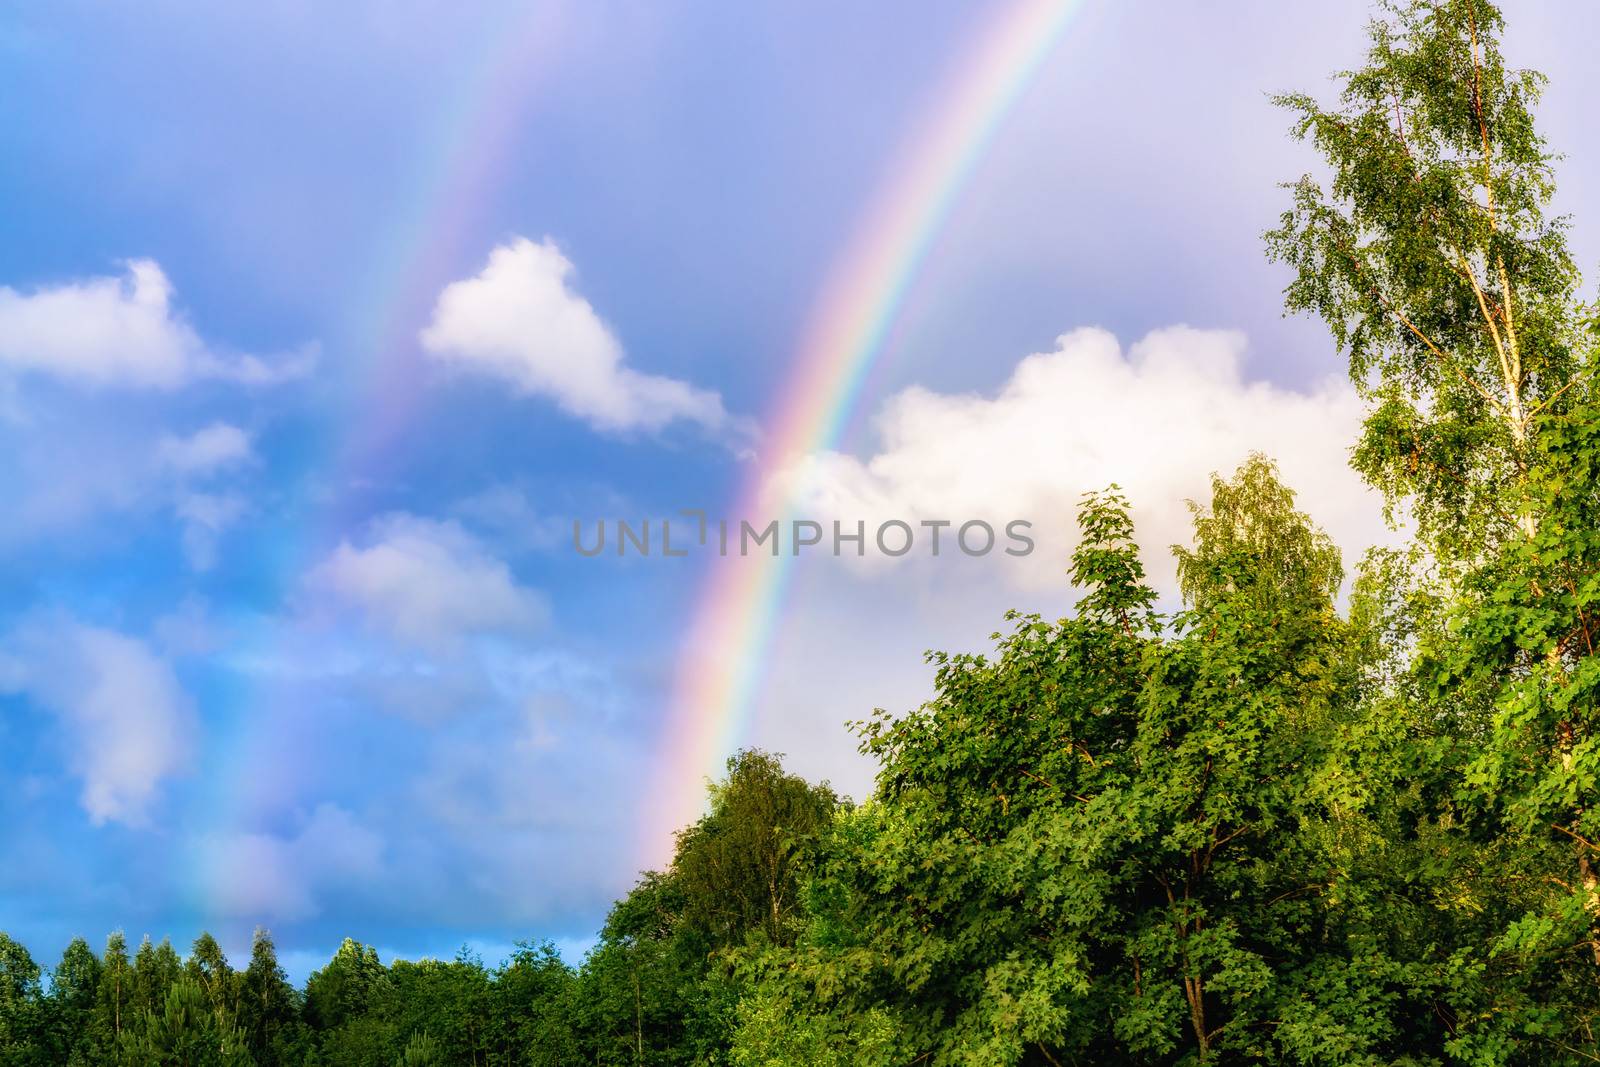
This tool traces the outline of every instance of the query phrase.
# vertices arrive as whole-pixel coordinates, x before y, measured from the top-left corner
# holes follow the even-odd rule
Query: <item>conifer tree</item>
[[[297,997],[278,960],[273,939],[266,930],[259,928],[253,934],[250,964],[240,976],[237,1020],[253,1058],[259,1067],[289,1067],[294,1061],[299,1045]]]
[[[125,934],[120,931],[109,934],[102,960],[102,973],[97,1011],[101,1029],[108,1033],[113,1044],[120,1041],[123,1028],[129,1016],[133,993],[133,969],[127,954]]]

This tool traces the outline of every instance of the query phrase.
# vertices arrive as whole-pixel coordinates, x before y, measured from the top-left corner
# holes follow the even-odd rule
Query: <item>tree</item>
[[[1332,610],[1341,572],[1338,551],[1300,512],[1270,463],[1256,455],[1229,481],[1214,479],[1211,509],[1195,508],[1195,548],[1177,550],[1178,570],[1188,609],[1174,620],[1174,638],[1148,652],[1127,782],[1115,790],[1125,813],[1121,865],[1132,877],[1118,908],[1132,926],[1123,950],[1133,963],[1135,995],[1121,1004],[1111,1028],[1137,1053],[1167,1053],[1172,1014],[1160,1002],[1179,989],[1196,1058],[1254,1058],[1275,1044],[1303,1063],[1319,1061],[1283,1030],[1286,1006],[1300,1001],[1298,1014],[1318,1013],[1317,1031],[1335,1031],[1339,1043],[1370,1053],[1388,1036],[1381,1025],[1363,1032],[1341,1016],[1349,997],[1328,1004],[1323,976],[1335,970],[1348,987],[1347,947],[1330,937],[1325,893],[1337,888],[1339,872],[1318,828],[1346,818],[1323,801],[1330,735],[1355,709],[1358,692],[1348,671],[1348,630]]]
[[[253,1059],[261,1067],[288,1067],[302,1059],[298,998],[279,963],[271,934],[258,927],[253,935],[250,963],[240,976],[237,1019]]]
[[[1195,508],[1195,545],[1177,552],[1187,608],[1167,624],[1154,613],[1124,502],[1114,491],[1086,498],[1072,576],[1083,591],[1075,616],[1055,622],[1016,614],[994,657],[936,655],[936,697],[906,717],[880,715],[860,726],[864,749],[881,762],[874,798],[841,818],[808,894],[814,920],[797,946],[749,957],[733,1057],[742,1063],[1378,1062],[1407,1055],[1406,1021],[1421,1010],[1405,967],[1387,962],[1368,908],[1347,905],[1353,860],[1374,837],[1366,797],[1344,782],[1364,767],[1344,743],[1364,730],[1364,634],[1333,610],[1341,569],[1336,550],[1305,518],[1267,460],[1252,457],[1231,480],[1216,479],[1210,508]]]
[[[396,1029],[391,1017],[393,987],[387,968],[380,962],[375,949],[346,937],[327,966],[309,975],[305,990],[305,1019],[316,1035],[321,1062],[346,1067],[388,1067],[398,1053]]]
[[[1503,19],[1489,0],[1409,1],[1371,24],[1367,65],[1346,74],[1340,105],[1328,109],[1302,93],[1277,98],[1296,115],[1294,132],[1313,143],[1332,173],[1327,190],[1308,175],[1292,185],[1294,204],[1267,238],[1269,253],[1295,270],[1285,298],[1289,310],[1322,316],[1349,357],[1352,379],[1372,403],[1356,453],[1356,466],[1395,501],[1407,501],[1423,540],[1448,559],[1473,561],[1511,537],[1532,538],[1541,519],[1526,476],[1544,416],[1572,409],[1592,349],[1593,308],[1576,299],[1579,277],[1566,244],[1565,221],[1547,216],[1553,188],[1552,158],[1531,115],[1544,81],[1538,74],[1507,68],[1497,43]]]
[[[390,987],[389,977],[375,950],[350,938],[345,938],[326,967],[312,973],[306,983],[306,1017],[319,1030],[331,1030],[374,1010],[387,995]]]
[[[842,817],[823,847],[819,874],[807,892],[814,920],[796,948],[751,956],[744,971],[752,989],[740,1002],[735,1062],[895,1063],[900,1062],[1048,1062],[1105,1049],[1106,1007],[1093,996],[1094,928],[1114,924],[1097,862],[1083,867],[1068,853],[1084,811],[1113,812],[1118,804],[1098,795],[1134,740],[1141,663],[1158,627],[1122,500],[1113,494],[1087,499],[1079,520],[1084,538],[1074,557],[1074,578],[1084,589],[1077,616],[1054,623],[1015,613],[994,657],[934,654],[936,697],[921,709],[895,719],[882,713],[859,725],[863,749],[881,764],[874,798]],[[1079,868],[1090,879],[1074,885]]]
[[[803,867],[804,848],[830,822],[838,800],[826,784],[816,786],[784,771],[778,757],[751,749],[728,759],[726,778],[711,787],[711,813],[679,834],[673,868],[686,900],[683,919],[703,931],[713,946],[723,948],[738,944],[754,931],[775,944],[792,940],[799,899],[798,873]]]
[[[1173,546],[1179,585],[1185,600],[1194,611],[1210,611],[1230,599],[1243,597],[1253,608],[1279,618],[1293,616],[1309,605],[1327,605],[1339,590],[1343,576],[1340,553],[1331,540],[1294,507],[1294,493],[1280,481],[1275,463],[1257,452],[1244,463],[1230,482],[1213,474],[1209,509],[1191,501],[1196,546]]]
[[[159,946],[154,946],[146,935],[135,955],[132,980],[133,989],[132,1006],[136,1012],[153,1013],[164,1010],[167,992],[182,976],[182,965],[169,940],[163,939]]]
[[[439,1045],[426,1032],[417,1032],[408,1042],[401,1056],[396,1062],[396,1067],[437,1067],[449,1061],[443,1058]]]
[[[112,1034],[99,1032],[94,1024],[101,980],[102,964],[82,938],[73,938],[51,976],[49,995],[44,1006],[49,1020],[51,1058],[61,1063],[88,1063],[109,1051]]]
[[[1427,730],[1435,782],[1445,782],[1409,828],[1428,860],[1414,872],[1436,890],[1445,938],[1436,953],[1453,978],[1440,997],[1455,1056],[1507,1063],[1532,1039],[1547,1053],[1594,1047],[1595,968],[1600,966],[1600,828],[1594,682],[1600,675],[1590,619],[1597,602],[1596,488],[1595,305],[1580,298],[1563,219],[1549,217],[1553,160],[1533,121],[1541,77],[1508,68],[1500,52],[1501,15],[1487,0],[1397,4],[1373,26],[1367,63],[1347,75],[1340,105],[1326,109],[1302,94],[1282,98],[1333,174],[1328,190],[1303,177],[1268,249],[1294,270],[1286,305],[1321,316],[1350,356],[1352,377],[1372,402],[1355,463],[1398,512],[1414,515],[1421,549],[1437,564],[1435,600],[1442,603],[1416,643],[1408,695],[1433,714]]]
[[[798,925],[800,886],[806,876],[812,842],[829,824],[838,801],[831,789],[786,773],[778,756],[754,750],[737,753],[727,761],[727,776],[710,786],[710,812],[678,835],[673,862],[665,872],[647,872],[633,890],[612,908],[598,943],[584,963],[576,995],[578,1024],[593,1061],[608,1064],[722,1062],[738,993],[731,967],[734,950],[749,943],[791,943]]]
[[[496,1051],[495,1064],[531,1064],[540,1067],[582,1063],[578,1034],[575,1026],[577,977],[550,942],[535,943],[518,941],[513,955],[494,972],[491,995],[490,1040]]]
[[[202,932],[194,942],[184,968],[185,976],[204,991],[214,1011],[230,1018],[236,1014],[237,998],[235,975],[220,946],[210,932]]]
[[[693,1014],[689,994],[707,967],[706,946],[682,931],[678,922],[685,906],[682,890],[670,874],[650,872],[610,911],[598,942],[585,960],[577,999],[579,1025],[583,1033],[588,1058],[599,1065],[689,1062],[682,1052],[686,1019]]]
[[[40,1029],[42,1020],[40,970],[24,946],[0,931],[0,1067],[18,1067],[44,1063]]]
[[[248,1067],[251,1062],[242,1035],[234,1025],[215,1010],[204,988],[185,975],[175,980],[167,990],[160,1011],[141,1011],[138,1024],[124,1035],[124,1054],[131,1067]]]
[[[453,961],[426,959],[414,962],[398,960],[388,969],[393,992],[393,1021],[401,1035],[427,1033],[429,1042],[443,1062],[468,1065],[482,1063],[489,1052],[487,1041],[489,993],[489,977],[479,959],[464,949]]]
[[[106,947],[102,960],[100,991],[97,1013],[99,1029],[108,1034],[113,1048],[121,1039],[123,1028],[131,1016],[134,975],[127,953],[125,935],[119,931],[108,936]]]

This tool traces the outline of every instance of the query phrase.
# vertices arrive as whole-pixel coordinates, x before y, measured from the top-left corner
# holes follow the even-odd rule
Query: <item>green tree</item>
[[[613,907],[596,947],[585,961],[576,997],[578,1025],[593,1061],[607,1064],[720,1062],[725,1057],[737,994],[729,951],[749,943],[788,943],[794,939],[799,913],[799,892],[815,837],[829,824],[838,800],[826,785],[813,785],[785,772],[777,755],[745,750],[729,759],[725,778],[710,787],[710,811],[678,835],[673,863],[666,872],[648,872],[631,893]]]
[[[168,940],[164,938],[159,946],[154,946],[146,935],[135,955],[132,979],[133,994],[132,1005],[136,1012],[155,1013],[164,1010],[168,991],[182,976],[182,963]]]
[[[25,947],[5,934],[0,932],[0,1067],[18,1067],[45,1063],[40,1031],[43,1020],[41,983],[41,971]]]
[[[1230,600],[1239,599],[1274,617],[1293,618],[1310,605],[1325,606],[1340,589],[1343,573],[1339,550],[1294,507],[1294,493],[1280,481],[1275,464],[1262,454],[1253,454],[1229,482],[1213,474],[1209,509],[1191,501],[1195,547],[1173,546],[1180,588],[1187,604],[1197,612],[1211,611]]]
[[[1600,676],[1590,620],[1596,601],[1596,412],[1593,391],[1595,305],[1581,298],[1563,219],[1549,217],[1553,158],[1533,123],[1542,78],[1507,67],[1500,50],[1501,15],[1487,0],[1396,4],[1373,27],[1366,65],[1343,76],[1345,93],[1332,109],[1300,94],[1282,98],[1332,172],[1328,189],[1304,177],[1268,248],[1294,270],[1287,306],[1320,315],[1350,356],[1352,376],[1372,404],[1356,454],[1357,467],[1387,495],[1395,512],[1413,515],[1422,550],[1436,562],[1433,599],[1405,687],[1413,707],[1432,714],[1417,737],[1428,803],[1406,827],[1419,860],[1412,877],[1435,897],[1434,964],[1451,977],[1438,996],[1453,1055],[1476,1063],[1548,1062],[1540,1057],[1592,1055],[1600,945],[1600,860],[1594,679]]]
[[[1118,805],[1095,795],[1133,743],[1143,658],[1158,626],[1123,502],[1115,495],[1088,498],[1079,520],[1084,535],[1074,558],[1074,578],[1084,590],[1076,617],[1055,623],[1015,614],[995,656],[934,654],[936,697],[921,709],[897,719],[881,713],[859,726],[865,751],[881,764],[874,797],[839,820],[809,894],[814,923],[794,951],[774,950],[750,957],[744,972],[753,989],[740,1002],[736,1063],[1026,1062],[1068,1058],[1105,1046],[1106,1012],[1090,998],[1095,928],[1114,922],[1103,885],[1074,885],[1070,824],[1094,801],[1109,813]],[[1082,873],[1103,875],[1098,861]]]
[[[209,932],[202,932],[194,942],[184,968],[185,976],[204,991],[214,1011],[230,1019],[236,1014],[237,1002],[236,977],[219,944]]]
[[[598,942],[585,960],[577,1001],[586,1054],[597,1065],[690,1062],[685,1050],[685,1020],[693,1013],[689,997],[696,981],[708,968],[704,944],[680,935],[679,920],[685,906],[682,890],[671,876],[648,872],[628,895],[613,906]]]
[[[88,1063],[109,1051],[110,1034],[97,1032],[95,1011],[99,998],[103,964],[82,938],[73,938],[51,976],[49,995],[44,1006],[49,1019],[51,1058],[60,1063]]]
[[[400,1051],[397,1031],[392,1018],[393,985],[388,971],[373,948],[346,937],[327,966],[309,975],[305,990],[305,1019],[314,1032],[321,1063],[343,1067],[389,1067]]]
[[[538,943],[519,941],[513,954],[493,974],[489,1026],[495,1064],[529,1064],[542,1067],[582,1063],[578,1033],[575,1025],[577,977],[550,942]]]
[[[253,1058],[260,1067],[289,1067],[304,1059],[303,1037],[299,1023],[299,1001],[278,960],[273,939],[266,930],[259,928],[253,934],[250,964],[239,977],[239,995],[237,1019]]]
[[[112,1048],[120,1042],[123,1028],[131,1017],[134,978],[132,965],[128,957],[125,936],[121,931],[109,935],[102,959],[100,990],[96,1011],[98,1029],[109,1035]]]
[[[379,1007],[390,990],[389,976],[375,949],[345,937],[327,966],[310,974],[306,984],[306,1017],[319,1030],[332,1030]]]
[[[1154,612],[1124,503],[1114,492],[1086,499],[1072,577],[1083,591],[1075,616],[1055,623],[1016,614],[994,657],[935,655],[936,697],[906,717],[880,715],[860,726],[864,749],[881,763],[874,798],[841,819],[809,894],[814,920],[799,945],[749,957],[734,1058],[742,1063],[1374,1062],[1404,1054],[1405,981],[1350,930],[1363,924],[1340,905],[1347,874],[1337,842],[1369,830],[1360,797],[1338,782],[1352,767],[1338,743],[1361,718],[1360,642],[1333,608],[1342,568],[1329,542],[1297,509],[1270,463],[1256,456],[1232,480],[1216,480],[1211,507],[1196,509],[1195,545],[1178,553],[1187,606],[1166,628]]]
[[[1592,346],[1593,307],[1577,300],[1579,278],[1566,243],[1564,220],[1547,215],[1553,188],[1552,157],[1535,127],[1532,112],[1543,78],[1507,67],[1497,45],[1502,17],[1488,0],[1413,1],[1389,5],[1386,18],[1373,21],[1367,65],[1345,74],[1341,102],[1329,109],[1303,93],[1280,96],[1279,103],[1296,113],[1295,134],[1311,141],[1332,172],[1327,189],[1308,175],[1293,185],[1294,205],[1267,238],[1270,253],[1295,271],[1285,295],[1288,309],[1322,316],[1349,357],[1352,379],[1372,403],[1355,455],[1357,467],[1396,502],[1406,501],[1424,540],[1448,559],[1476,560],[1510,537],[1532,537],[1541,518],[1527,476],[1544,415],[1570,410]]]
[[[427,1034],[429,1042],[443,1062],[455,1064],[481,1064],[488,1055],[490,980],[481,962],[465,949],[452,961],[426,959],[414,962],[397,960],[389,969],[394,1009],[393,1020],[400,1034]]]
[[[439,1043],[435,1041],[425,1032],[418,1032],[411,1037],[397,1062],[395,1067],[438,1067],[450,1061],[445,1059],[440,1049]]]
[[[838,801],[826,784],[817,786],[784,771],[778,757],[756,750],[743,751],[728,759],[726,777],[711,787],[711,812],[678,835],[673,871],[686,899],[682,920],[699,928],[714,947],[723,948],[740,943],[754,931],[775,944],[793,940],[804,848],[830,822]]]
[[[251,1063],[242,1035],[234,1025],[215,1010],[205,989],[190,978],[181,975],[168,987],[160,1011],[141,1011],[138,1024],[124,1034],[124,1054],[131,1067],[248,1067]]]

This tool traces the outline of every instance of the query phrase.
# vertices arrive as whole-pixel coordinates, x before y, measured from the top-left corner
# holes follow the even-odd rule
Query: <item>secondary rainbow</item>
[[[791,510],[781,475],[808,454],[834,447],[913,282],[977,164],[1012,107],[1023,94],[1081,7],[1081,0],[1017,0],[984,29],[929,113],[931,119],[903,152],[824,285],[761,448],[730,518],[787,519]],[[792,569],[792,557],[729,557],[717,560],[706,580],[679,664],[668,727],[669,749],[643,847],[647,863],[660,863],[671,847],[671,830],[692,820],[702,808],[704,781],[742,741]]]
[[[352,533],[359,513],[347,487],[385,477],[399,453],[395,445],[410,427],[424,400],[424,379],[398,360],[421,327],[418,315],[467,259],[461,242],[477,228],[478,214],[506,179],[508,154],[516,147],[522,118],[539,96],[563,44],[559,12],[534,4],[482,12],[478,46],[458,73],[451,92],[440,100],[426,140],[428,150],[415,153],[413,170],[393,176],[394,217],[374,258],[368,295],[353,317],[355,325],[345,343],[358,357],[339,385],[351,428],[320,443],[332,458],[323,478],[303,480],[302,495],[279,508],[286,519],[265,563],[287,599],[310,567]],[[284,730],[279,709],[303,699],[286,680],[274,676],[240,697],[233,728],[219,731],[214,793],[207,807],[214,838],[255,830],[281,809],[287,770],[303,762],[294,749],[300,738]],[[192,860],[198,872],[196,907],[202,912],[246,892],[250,874],[208,852]],[[260,619],[248,623],[248,646],[267,650],[260,659],[292,662],[302,654],[302,643],[316,641],[293,623]]]

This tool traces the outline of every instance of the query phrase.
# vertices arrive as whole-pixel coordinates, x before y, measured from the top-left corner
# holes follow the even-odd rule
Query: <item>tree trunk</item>
[[[1209,1051],[1209,1042],[1203,1000],[1204,995],[1202,981],[1198,976],[1191,977],[1184,977],[1184,988],[1190,1011],[1191,1024],[1196,1037],[1199,1053],[1199,1058],[1202,1062],[1207,1059]]]
[[[642,1066],[643,1062],[642,1039],[642,1006],[639,976],[635,966],[633,976],[634,984],[636,1015],[636,1063]]]

